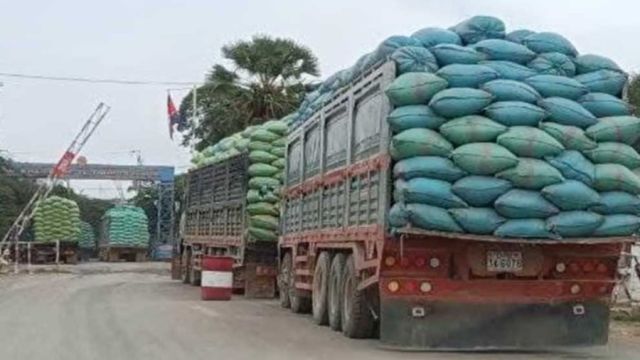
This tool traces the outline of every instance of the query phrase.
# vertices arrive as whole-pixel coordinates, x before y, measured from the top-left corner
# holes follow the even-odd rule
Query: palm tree
[[[273,38],[263,35],[255,36],[249,41],[239,41],[222,47],[222,55],[231,65],[227,67],[216,63],[207,76],[205,84],[197,89],[197,103],[199,119],[195,120],[192,115],[192,94],[187,95],[183,101],[180,108],[182,115],[189,119],[186,129],[179,129],[186,131],[185,145],[194,142],[197,149],[201,149],[250,125],[259,124],[270,119],[283,117],[297,108],[305,92],[305,83],[307,76],[319,76],[317,59],[309,49],[289,39]]]

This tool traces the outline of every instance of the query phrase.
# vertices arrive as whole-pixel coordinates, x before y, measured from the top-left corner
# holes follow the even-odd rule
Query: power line
[[[123,85],[149,85],[172,86],[191,86],[199,84],[201,82],[162,81],[140,80],[116,79],[94,78],[76,77],[56,76],[52,76],[29,74],[16,73],[0,72],[0,77],[6,77],[26,79],[36,80],[55,81],[80,82],[91,83],[116,84]]]

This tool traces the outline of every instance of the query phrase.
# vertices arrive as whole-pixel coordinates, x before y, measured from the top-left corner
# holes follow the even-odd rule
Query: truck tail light
[[[578,284],[573,284],[572,286],[571,284],[570,290],[571,294],[573,294],[575,295],[581,292],[582,290],[581,286]]]
[[[585,273],[589,273],[594,271],[595,269],[594,264],[590,262],[586,262],[583,266],[582,268]]]
[[[390,268],[394,266],[395,265],[397,261],[395,257],[391,256],[387,256],[384,262],[386,266]]]
[[[387,288],[391,293],[395,293],[399,291],[400,287],[400,285],[398,281],[393,280],[393,281],[388,282],[387,287]]]
[[[425,281],[420,284],[420,291],[423,293],[427,293],[431,292],[432,288],[432,287],[431,283]]]
[[[416,281],[410,280],[409,280],[404,283],[404,290],[408,293],[415,293],[418,287]]]
[[[566,271],[566,267],[565,263],[561,262],[558,262],[555,267],[556,272],[560,273],[564,273]]]
[[[414,263],[417,268],[421,268],[425,266],[426,261],[424,257],[417,257],[416,259],[415,257]]]
[[[429,261],[429,266],[432,268],[437,268],[439,267],[441,263],[439,259],[440,258],[435,257],[431,257]]]
[[[599,263],[597,266],[596,271],[599,273],[606,273],[608,270],[607,266],[603,263]]]

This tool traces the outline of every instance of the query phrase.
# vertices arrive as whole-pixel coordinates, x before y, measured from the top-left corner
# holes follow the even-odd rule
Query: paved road
[[[70,360],[189,359],[278,359],[351,359],[510,359],[637,359],[640,345],[640,328],[616,329],[610,346],[585,351],[565,353],[491,353],[473,354],[388,352],[379,348],[375,340],[349,340],[327,328],[313,325],[309,317],[295,315],[281,309],[275,301],[250,301],[239,298],[229,302],[200,302],[198,289],[169,280],[167,276],[147,272],[89,273],[77,272],[70,274],[43,274],[0,277],[0,359]]]

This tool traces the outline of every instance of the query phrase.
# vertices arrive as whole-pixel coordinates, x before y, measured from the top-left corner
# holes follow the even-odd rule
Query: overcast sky
[[[640,48],[637,41],[640,29],[637,16],[640,5],[637,1],[544,0],[528,1],[431,0],[379,1],[328,0],[316,2],[294,0],[278,1],[147,0],[73,1],[0,1],[0,72],[49,75],[165,81],[201,81],[211,65],[220,60],[220,49],[224,44],[260,33],[291,38],[311,48],[318,57],[323,78],[351,64],[363,53],[372,50],[382,39],[395,34],[408,34],[423,27],[434,26],[448,27],[476,14],[496,15],[505,22],[508,30],[523,28],[558,32],[570,39],[580,52],[607,55],[629,71],[640,69]],[[141,150],[145,164],[175,165],[180,173],[189,165],[189,150],[169,140],[165,105],[167,86],[132,86],[35,81],[0,77],[4,85],[0,90],[0,150],[7,150],[14,159],[25,161],[55,161],[98,102],[104,101],[112,107],[112,111],[82,152],[91,163],[135,164],[135,159],[128,151]],[[103,182],[77,182],[73,185],[99,197],[109,197],[114,186]],[[186,91],[174,91],[175,100],[179,101]]]

